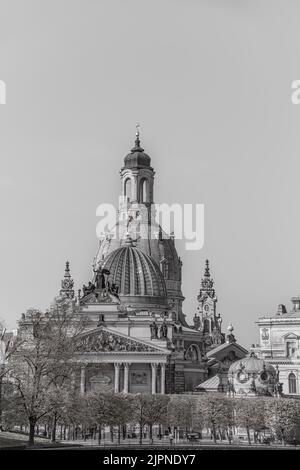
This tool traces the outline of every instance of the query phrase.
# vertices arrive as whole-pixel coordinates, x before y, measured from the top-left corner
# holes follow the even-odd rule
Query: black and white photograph
[[[12,464],[19,455],[24,462],[55,463],[65,456],[69,462],[88,464],[91,455],[95,466],[133,468],[179,465],[199,465],[205,455],[256,456],[263,452],[288,455],[300,449],[300,30],[300,2],[289,0],[0,0],[0,293],[0,465],[6,455]]]

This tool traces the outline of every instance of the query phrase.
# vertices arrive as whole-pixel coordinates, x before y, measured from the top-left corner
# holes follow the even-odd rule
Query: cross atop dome
[[[139,128],[140,130],[140,124],[137,123],[136,126],[136,133],[135,146],[131,149],[131,153],[137,153],[135,152],[143,153],[144,151],[144,150],[140,145],[140,133]],[[150,161],[150,157],[148,157],[149,159]]]

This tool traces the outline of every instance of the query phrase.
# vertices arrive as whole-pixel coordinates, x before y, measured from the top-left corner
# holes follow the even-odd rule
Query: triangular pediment
[[[211,367],[213,364],[222,363],[227,366],[236,360],[244,358],[248,353],[248,351],[236,342],[230,343],[224,343],[221,345],[214,348],[207,353],[207,356],[209,360],[208,365]]]
[[[294,333],[291,332],[286,334],[282,337],[286,340],[289,339],[298,339],[299,336]]]
[[[118,353],[126,352],[143,353],[158,353],[171,354],[168,350],[149,343],[129,336],[102,326],[84,333],[78,339],[78,345],[76,349],[78,353],[102,352],[109,353],[117,352]]]

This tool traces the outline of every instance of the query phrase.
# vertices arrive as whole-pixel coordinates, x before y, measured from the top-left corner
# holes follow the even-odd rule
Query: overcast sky
[[[260,316],[274,313],[279,303],[290,305],[290,298],[300,293],[300,224],[299,201],[300,151],[300,107],[291,103],[291,82],[300,78],[300,2],[295,0],[77,0],[0,0],[0,78],[7,84],[7,105],[0,105],[0,176],[1,212],[0,255],[1,317],[12,327],[22,312],[31,306],[45,308],[59,291],[65,260],[69,258],[77,289],[90,279],[92,261],[97,249],[95,208],[102,202],[117,203],[119,192],[119,173],[124,157],[133,145],[136,121],[141,123],[141,139],[156,171],[155,200],[159,203],[205,203],[205,246],[200,252],[184,251],[184,243],[177,242],[178,251],[183,260],[183,292],[186,297],[184,310],[190,320],[194,314],[205,258],[209,258],[225,327],[232,321],[239,342],[247,347],[259,340],[254,322]]]

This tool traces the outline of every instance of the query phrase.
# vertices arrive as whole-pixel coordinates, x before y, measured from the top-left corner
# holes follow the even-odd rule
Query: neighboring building
[[[138,132],[134,147],[124,160],[124,165],[121,170],[121,196],[117,223],[113,232],[102,237],[93,268],[93,276],[75,298],[74,283],[71,277],[69,263],[67,263],[60,296],[71,300],[79,313],[88,321],[87,330],[82,334],[77,356],[79,366],[77,380],[82,393],[89,390],[100,390],[103,385],[116,392],[180,393],[192,391],[211,374],[217,373],[219,365],[223,361],[227,368],[236,357],[243,357],[247,351],[237,345],[231,331],[226,339],[221,329],[221,317],[216,312],[216,298],[207,260],[199,296],[199,313],[195,315],[193,327],[187,324],[182,308],[184,298],[181,291],[182,263],[175,248],[174,237],[165,234],[156,221],[153,194],[155,173],[152,167],[150,158],[141,147]],[[19,326],[26,323],[25,314]]]
[[[293,396],[300,395],[300,296],[291,298],[293,306],[292,310],[288,311],[284,305],[280,304],[276,314],[272,316],[259,318],[257,322],[259,328],[260,344],[251,348],[260,357],[269,363],[278,368],[279,374],[279,380],[283,385],[283,394],[287,396]]]

